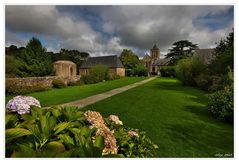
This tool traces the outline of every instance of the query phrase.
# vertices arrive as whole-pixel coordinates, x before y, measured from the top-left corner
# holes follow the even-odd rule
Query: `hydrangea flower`
[[[123,125],[123,122],[119,120],[119,117],[115,115],[111,115],[108,117],[109,121],[114,122],[116,124]]]
[[[105,148],[104,148],[102,153],[103,155],[108,154],[117,154],[118,150],[117,144],[115,136],[114,136],[112,131],[105,125],[104,120],[100,113],[99,112],[91,111],[86,111],[84,114],[88,122],[91,123],[90,129],[91,128],[95,128],[97,129],[96,136],[98,136],[99,135],[104,137],[104,142]],[[96,137],[93,137],[93,141],[94,139]]]
[[[17,96],[13,98],[14,99],[9,100],[6,106],[7,109],[11,112],[17,112],[19,114],[29,114],[30,112],[30,106],[34,106],[41,107],[40,104],[40,102],[36,99],[30,96]]]
[[[129,131],[128,134],[130,137],[139,137],[139,134],[137,132],[133,131]]]

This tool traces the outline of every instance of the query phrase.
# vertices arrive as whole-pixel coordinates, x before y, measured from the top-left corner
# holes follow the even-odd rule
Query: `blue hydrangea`
[[[17,112],[19,114],[29,114],[30,112],[30,106],[34,106],[41,107],[40,104],[40,102],[36,99],[32,97],[28,96],[17,96],[13,98],[14,99],[9,100],[6,106],[7,109],[11,112]]]

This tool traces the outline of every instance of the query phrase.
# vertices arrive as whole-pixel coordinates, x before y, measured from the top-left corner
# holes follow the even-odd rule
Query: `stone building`
[[[169,65],[170,61],[169,59],[161,59],[160,56],[160,50],[156,45],[156,43],[151,50],[150,48],[150,55],[146,54],[143,58],[142,60],[144,64],[144,65],[148,70],[151,76],[152,75],[159,75],[160,73],[160,69],[162,66],[166,66]]]
[[[106,56],[94,57],[90,57],[85,60],[80,67],[80,71],[79,69],[80,75],[85,75],[89,74],[89,71],[92,66],[99,65],[106,65],[109,69],[109,75],[118,75],[122,77],[126,76],[125,75],[125,69],[119,58],[118,59],[117,55],[113,55],[115,56]]]
[[[77,74],[77,68],[76,64],[71,61],[61,60],[54,62],[53,65],[56,77],[57,76],[63,77],[67,77],[76,76]]]

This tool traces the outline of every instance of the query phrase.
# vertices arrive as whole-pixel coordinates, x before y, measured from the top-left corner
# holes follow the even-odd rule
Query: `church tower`
[[[150,48],[151,58],[154,59],[160,59],[160,50],[156,45],[156,43],[151,50]]]

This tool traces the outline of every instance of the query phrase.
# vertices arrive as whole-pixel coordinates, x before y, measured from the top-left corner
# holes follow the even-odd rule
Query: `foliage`
[[[18,86],[15,82],[11,81],[7,81],[9,82],[6,82],[5,89],[6,95],[20,95],[29,93],[34,92],[45,91],[49,89],[50,89],[47,85],[36,83],[31,84],[33,85],[22,86]]]
[[[145,68],[142,64],[138,64],[135,68],[132,69],[131,74],[134,76],[148,76],[148,72],[147,68]]]
[[[36,76],[43,76],[52,75],[53,71],[52,61],[51,60],[51,56],[49,55],[47,55],[46,50],[38,39],[33,37],[28,43],[25,49],[21,50],[19,56],[18,54],[17,58],[19,61],[19,70],[17,74],[17,75],[21,77]]]
[[[167,54],[166,58],[170,58],[170,60],[171,64],[175,65],[179,60],[184,59],[188,57],[191,57],[193,52],[193,50],[198,49],[198,48],[197,44],[193,44],[193,43],[187,40],[179,40],[181,41],[174,42],[173,45],[172,49],[168,49],[171,51]]]
[[[66,84],[69,86],[77,86],[84,85],[84,82],[82,80],[79,80],[75,81],[71,81]]]
[[[215,75],[226,74],[228,71],[224,68],[230,67],[230,68],[233,72],[234,64],[233,66],[234,56],[234,31],[233,31],[225,38],[227,39],[223,39],[218,43],[216,48],[215,49],[215,59],[210,63],[209,68],[211,74]]]
[[[198,57],[193,57],[189,58],[180,60],[176,66],[176,76],[182,81],[184,85],[195,86],[196,86],[196,79],[199,75],[205,71],[207,67],[202,60]]]
[[[164,66],[160,68],[160,73],[162,77],[176,77],[175,71],[175,67],[173,66]]]
[[[53,79],[52,82],[52,87],[55,88],[63,88],[67,87],[67,84],[61,79]]]
[[[146,138],[145,134],[139,132],[139,138],[135,139],[130,137],[126,140],[120,136],[125,136],[128,130],[123,130],[117,126],[113,127],[111,123],[111,130],[115,130],[117,136],[117,140],[119,140],[118,147],[120,149],[117,154],[104,154],[103,151],[107,145],[106,140],[105,142],[106,137],[102,136],[98,128],[91,128],[89,119],[76,107],[55,107],[48,109],[43,109],[35,107],[31,107],[31,111],[30,114],[21,115],[8,112],[6,114],[6,157],[79,157],[154,157],[154,151],[157,147],[148,137]],[[133,149],[141,149],[138,152]]]
[[[114,130],[114,134],[116,138],[118,146],[119,146],[118,151],[118,153],[122,154],[125,157],[153,157],[157,156],[157,152],[158,146],[152,142],[145,132],[141,132],[137,129],[135,129],[123,126],[124,125],[120,125],[114,122],[111,122],[106,119],[107,124],[109,125],[111,130]],[[132,134],[129,133],[134,133]]]
[[[127,49],[123,49],[123,50],[119,58],[124,66],[125,69],[132,69],[136,67],[140,62],[138,56],[132,51]]]
[[[234,108],[233,101],[233,88],[232,86],[229,86],[225,87],[223,88],[225,89],[217,91],[209,96],[209,107],[208,109],[209,113],[218,119],[225,121],[227,121],[233,123]]]
[[[114,80],[122,78],[118,75],[116,74],[108,74],[107,79],[108,80]]]
[[[90,68],[89,75],[94,76],[96,81],[95,81],[96,83],[101,82],[107,78],[108,74],[109,71],[107,66],[99,64],[100,65],[95,65]]]
[[[5,73],[6,77],[15,77],[17,73],[19,66],[17,62],[17,61],[14,56],[8,55],[6,55],[6,65],[5,69],[6,67]]]
[[[81,79],[85,84],[91,84],[101,82],[108,79],[108,72],[109,74],[108,68],[107,66],[99,64],[99,65],[92,66],[89,71],[89,74],[82,76]]]
[[[132,51],[127,49],[123,49],[123,50],[119,58],[124,66],[125,70],[126,77],[127,76],[147,76],[148,74],[147,70],[148,69],[144,68],[143,64],[139,59],[137,55]]]

